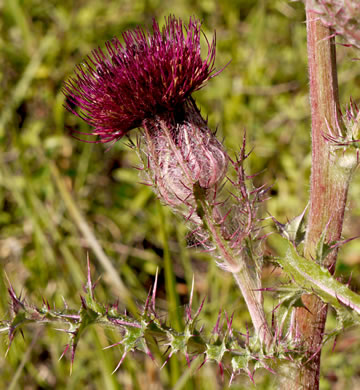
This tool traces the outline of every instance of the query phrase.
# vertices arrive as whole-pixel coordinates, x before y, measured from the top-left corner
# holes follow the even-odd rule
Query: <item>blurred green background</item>
[[[186,304],[193,274],[195,278],[195,304],[207,296],[201,322],[210,336],[220,308],[231,314],[235,310],[234,328],[245,333],[249,317],[231,277],[218,269],[210,257],[199,251],[186,249],[187,228],[184,223],[161,206],[149,188],[140,184],[138,172],[132,167],[138,163],[135,154],[120,141],[108,150],[107,145],[82,143],[70,137],[67,127],[87,132],[86,125],[63,109],[64,97],[60,89],[75,68],[91,51],[113,37],[138,25],[149,27],[154,16],[160,23],[171,13],[186,20],[193,15],[204,21],[203,29],[209,38],[217,30],[217,69],[221,68],[231,60],[229,66],[205,88],[194,95],[213,128],[217,128],[231,154],[239,149],[245,128],[249,147],[255,148],[248,163],[248,173],[263,172],[256,180],[273,186],[266,210],[282,222],[300,213],[307,203],[309,177],[311,164],[305,17],[302,3],[282,0],[163,0],[46,0],[0,0],[0,315],[2,319],[8,316],[6,272],[18,293],[22,291],[29,301],[41,304],[43,297],[60,307],[64,298],[70,307],[79,308],[79,297],[85,280],[87,252],[90,258],[94,277],[102,276],[96,291],[99,301],[111,303],[119,299],[120,305],[131,310],[142,306],[158,266],[160,271],[158,307],[168,319]],[[24,339],[16,338],[6,359],[7,338],[2,335],[0,346],[0,389],[204,389],[209,390],[227,388],[229,372],[222,383],[217,364],[209,363],[190,377],[184,358],[175,359],[162,370],[147,357],[139,353],[130,354],[116,374],[110,375],[122,355],[121,347],[103,351],[104,347],[119,340],[120,335],[97,328],[86,334],[80,341],[72,375],[69,375],[69,358],[58,360],[67,341],[65,335],[50,328],[26,329]],[[355,329],[340,335],[334,353],[330,344],[323,349],[321,389],[360,389],[360,341]],[[360,52],[338,45],[340,95],[344,107],[351,95],[356,102],[360,97],[360,65],[354,59]],[[360,286],[360,241],[354,241],[341,250],[336,274],[346,281],[352,273],[351,287],[358,290]],[[351,187],[344,238],[360,235],[360,176],[357,175]],[[172,259],[178,303],[171,301],[164,287],[163,259],[168,256]],[[276,389],[275,378],[264,372],[255,374],[258,389]],[[279,284],[279,272],[268,266],[264,268],[264,285],[273,286]],[[245,374],[237,378],[232,389],[249,389],[253,386]],[[276,304],[271,296],[266,296],[265,303],[268,314]],[[336,318],[331,313],[328,328],[334,327]],[[267,253],[276,253],[276,247],[267,246]],[[157,356],[157,361],[160,366],[165,357]]]

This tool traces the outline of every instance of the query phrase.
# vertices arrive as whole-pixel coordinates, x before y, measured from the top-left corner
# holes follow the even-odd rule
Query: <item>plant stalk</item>
[[[255,330],[258,334],[259,339],[265,344],[265,346],[269,347],[272,341],[272,335],[270,330],[266,319],[261,297],[261,292],[259,292],[254,279],[249,270],[245,265],[239,272],[233,273],[233,275],[240,289],[250,314],[253,324]]]
[[[219,228],[213,218],[212,213],[206,201],[202,199],[198,190],[195,190],[198,204],[198,209],[201,209],[203,214],[203,221],[208,230],[211,235],[213,242],[215,243],[221,257],[234,277],[242,294],[248,309],[254,327],[262,344],[268,347],[272,341],[272,335],[267,322],[263,306],[262,297],[262,292],[258,290],[260,286],[255,275],[249,265],[244,258],[240,260],[233,252],[226,241],[222,236]]]
[[[310,9],[308,1],[306,11],[307,25],[308,59],[310,86],[310,99],[312,123],[312,165],[310,191],[310,206],[308,223],[305,241],[304,254],[307,259],[314,260],[316,256],[316,249],[321,236],[326,231],[326,242],[339,241],[342,230],[350,175],[344,174],[338,165],[336,159],[324,137],[328,132],[329,127],[335,129],[339,110],[338,84],[337,77],[335,44],[331,29],[327,28],[320,22],[316,13]],[[319,388],[320,359],[325,325],[327,314],[327,305],[314,295],[308,294],[302,297],[305,308],[297,308],[295,316],[295,337],[299,338],[305,350],[305,364],[295,370],[291,379],[287,380],[283,388],[290,389],[307,389],[315,390]],[[333,274],[338,251],[334,250],[324,261],[322,265],[327,267]]]

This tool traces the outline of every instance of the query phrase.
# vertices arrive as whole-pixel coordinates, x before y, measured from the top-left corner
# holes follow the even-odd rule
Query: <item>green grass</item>
[[[159,267],[158,306],[170,321],[180,322],[178,318],[188,300],[193,274],[195,279],[195,304],[207,297],[201,320],[210,335],[220,308],[231,314],[235,310],[234,328],[244,333],[249,316],[230,276],[219,270],[207,254],[186,249],[186,225],[167,210],[160,211],[159,203],[148,187],[139,184],[138,172],[131,167],[138,163],[135,154],[120,141],[107,151],[107,146],[82,143],[70,137],[66,127],[87,131],[87,127],[63,108],[62,84],[90,51],[122,32],[139,24],[149,27],[153,16],[160,21],[171,12],[185,19],[193,15],[203,20],[205,33],[209,36],[217,29],[217,69],[231,61],[224,71],[195,96],[212,128],[217,127],[231,153],[237,151],[246,128],[249,147],[255,147],[247,167],[249,172],[265,171],[257,178],[257,182],[273,185],[266,209],[281,221],[299,214],[307,203],[310,166],[310,127],[304,14],[302,4],[279,0],[194,0],[190,1],[128,0],[83,0],[77,1],[5,0],[0,5],[0,217],[0,316],[5,319],[8,313],[5,270],[18,293],[23,292],[27,299],[40,304],[43,297],[60,307],[64,296],[70,307],[78,307],[80,294],[85,278],[87,253],[91,260],[93,275],[102,275],[95,293],[100,301],[110,303],[119,299],[120,305],[135,315],[143,303]],[[148,358],[137,353],[128,356],[117,374],[111,374],[122,354],[121,347],[103,351],[104,347],[119,340],[119,335],[99,328],[87,333],[79,345],[72,375],[69,375],[69,358],[58,360],[67,341],[64,335],[49,328],[30,328],[25,331],[25,340],[16,338],[7,357],[5,335],[0,345],[0,388],[23,389],[204,389],[209,390],[225,388],[229,378],[226,372],[223,385],[216,365],[210,362],[200,370],[188,369],[183,358],[175,358],[162,370]],[[328,345],[324,350],[321,389],[331,389],[335,378],[340,389],[360,387],[359,352],[360,340],[356,331],[341,335],[334,353]],[[340,92],[344,105],[352,95],[356,102],[360,97],[360,66],[351,60],[360,53],[338,45]],[[352,273],[352,287],[360,289],[360,241],[354,241],[339,253],[338,273],[345,279]],[[357,175],[351,189],[344,237],[359,235],[360,206],[358,199],[360,180]],[[259,389],[274,389],[274,377],[260,372],[255,376]],[[235,383],[234,390],[253,388],[244,374]],[[276,285],[278,279],[264,271],[265,285]],[[275,304],[271,296],[266,296],[266,309],[269,313]],[[160,366],[164,358],[159,353],[156,359]],[[329,317],[328,326],[334,326],[334,317]]]

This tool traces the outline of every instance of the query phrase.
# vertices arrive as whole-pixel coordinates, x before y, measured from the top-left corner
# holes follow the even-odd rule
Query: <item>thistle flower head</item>
[[[201,88],[211,78],[215,76],[215,37],[211,43],[207,41],[207,56],[203,59],[201,55],[200,40],[202,32],[200,21],[191,18],[187,26],[181,20],[169,15],[162,30],[154,19],[151,33],[139,28],[123,33],[123,45],[117,38],[106,44],[107,54],[100,49],[95,50],[82,65],[77,66],[76,77],[69,80],[64,86],[68,110],[83,119],[94,128],[91,134],[99,136],[99,142],[107,142],[119,139],[135,127],[143,128],[140,138],[145,152],[147,175],[155,191],[166,205],[175,206],[185,204],[195,210],[194,184],[198,184],[207,191],[219,184],[225,176],[228,164],[227,155],[222,145],[208,128],[206,122],[201,116],[191,95],[195,91]]]
[[[77,66],[74,77],[65,83],[64,92],[67,99],[66,108],[84,120],[94,128],[92,134],[98,136],[101,143],[119,139],[132,129],[143,125],[143,121],[165,112],[172,113],[175,117],[178,110],[182,111],[182,106],[195,90],[199,90],[208,80],[216,75],[214,66],[215,56],[215,37],[211,43],[207,41],[207,57],[202,59],[200,50],[201,24],[197,19],[191,19],[185,27],[182,20],[170,15],[165,21],[162,30],[154,19],[151,33],[139,27],[133,31],[127,31],[122,34],[124,44],[116,38],[106,44],[106,52],[99,48],[93,51],[82,64]]]

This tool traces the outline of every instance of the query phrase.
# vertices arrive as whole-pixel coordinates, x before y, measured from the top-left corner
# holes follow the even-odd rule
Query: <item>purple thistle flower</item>
[[[189,24],[184,27],[182,20],[169,16],[162,31],[154,20],[151,34],[140,28],[123,34],[124,45],[116,39],[106,44],[107,54],[98,48],[82,65],[77,67],[76,76],[65,84],[68,109],[94,127],[92,134],[97,136],[102,143],[118,140],[134,128],[141,127],[136,144],[129,140],[140,158],[143,176],[163,203],[169,206],[193,225],[192,237],[197,243],[215,256],[223,269],[236,273],[245,266],[261,260],[261,254],[254,259],[249,259],[247,242],[256,240],[258,229],[258,204],[261,200],[264,188],[248,190],[246,182],[252,178],[245,175],[243,165],[245,158],[245,137],[242,150],[235,162],[230,159],[223,145],[209,128],[191,95],[219,72],[215,72],[215,37],[208,45],[206,58],[202,60],[200,47],[201,23],[195,19],[190,19]],[[235,203],[222,198],[222,183],[225,176],[233,186]],[[257,268],[253,267],[249,272],[252,283],[250,289],[260,289]],[[232,180],[227,176],[229,161],[233,166],[237,179]],[[258,241],[252,245],[251,254],[255,257]],[[264,328],[263,315],[258,322],[260,328]]]
[[[207,126],[207,122],[203,119],[191,95],[195,91],[203,87],[208,80],[218,74],[215,70],[215,37],[210,44],[207,40],[207,57],[202,59],[200,46],[201,22],[191,17],[187,26],[181,20],[169,15],[162,30],[154,19],[151,34],[140,27],[134,30],[123,33],[124,45],[117,39],[106,43],[107,54],[100,49],[94,51],[83,64],[77,67],[76,76],[65,83],[64,91],[67,98],[67,109],[84,120],[94,128],[91,134],[99,136],[99,142],[117,141],[135,127],[142,127],[137,146],[138,153],[142,160],[147,180],[164,203],[187,215],[194,213],[196,208],[194,185],[198,184],[210,196],[226,175],[228,164],[228,157],[222,145]]]
[[[67,100],[66,109],[78,116],[94,128],[91,134],[99,136],[99,142],[108,142],[119,139],[132,129],[143,126],[144,121],[166,113],[172,122],[178,115],[183,116],[184,105],[188,100],[193,92],[202,88],[209,79],[217,75],[214,65],[215,57],[215,36],[210,44],[206,39],[208,52],[206,58],[202,60],[200,51],[201,22],[191,17],[188,25],[184,26],[182,20],[170,15],[165,21],[165,25],[161,31],[158,24],[154,19],[151,34],[139,27],[133,31],[128,31],[122,34],[124,45],[116,38],[106,44],[106,53],[98,47],[75,71],[76,76],[65,83],[64,90]]]

